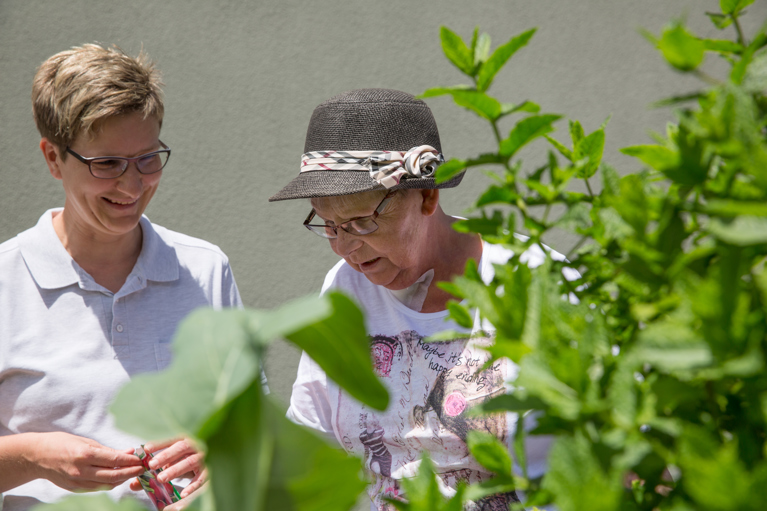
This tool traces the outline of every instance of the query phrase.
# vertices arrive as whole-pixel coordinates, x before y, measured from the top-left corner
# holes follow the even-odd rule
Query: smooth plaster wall
[[[319,290],[324,274],[338,260],[324,241],[300,227],[309,208],[305,200],[270,204],[266,200],[297,173],[307,122],[315,105],[344,90],[367,87],[384,87],[419,93],[430,87],[467,83],[440,52],[439,27],[444,24],[468,39],[476,24],[493,37],[494,47],[530,27],[540,27],[532,41],[497,78],[492,92],[506,102],[536,101],[546,110],[579,119],[590,132],[610,115],[605,158],[624,171],[635,170],[638,164],[616,153],[620,146],[648,142],[647,130],[661,131],[673,114],[667,109],[647,109],[651,101],[695,89],[697,81],[671,71],[636,30],[642,26],[657,34],[669,19],[687,13],[690,26],[703,35],[718,36],[702,12],[718,8],[717,0],[451,0],[387,0],[243,1],[178,0],[117,2],[76,0],[0,0],[0,242],[33,225],[44,210],[64,203],[62,188],[48,173],[38,147],[39,137],[32,122],[29,95],[35,68],[51,54],[87,42],[115,43],[134,55],[142,46],[161,67],[166,85],[166,114],[162,136],[174,153],[147,214],[157,224],[217,243],[229,256],[246,305],[271,309],[287,300]],[[469,157],[491,148],[491,133],[483,122],[453,105],[448,98],[428,99],[440,127],[443,149],[448,157]],[[294,376],[299,353],[281,342],[270,351],[266,369],[272,391],[286,402]],[[488,181],[479,171],[470,173],[459,188],[443,192],[443,204],[448,213],[463,214]],[[757,0],[745,25],[751,31],[767,18],[767,1]],[[527,170],[535,167],[546,156],[544,143],[523,152]],[[565,252],[574,241],[562,235],[548,240],[554,248]],[[566,121],[560,121],[559,139],[567,137]]]

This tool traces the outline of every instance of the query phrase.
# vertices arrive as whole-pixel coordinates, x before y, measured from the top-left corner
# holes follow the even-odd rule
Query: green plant
[[[489,37],[476,31],[469,46],[448,28],[442,28],[442,45],[447,58],[473,82],[469,85],[428,89],[422,97],[445,95],[489,122],[498,151],[466,160],[450,160],[438,169],[437,180],[446,180],[466,168],[493,165],[501,171],[489,174],[496,180],[475,202],[480,215],[458,223],[456,229],[480,233],[488,241],[509,246],[516,254],[507,265],[497,267],[494,281],[485,286],[471,261],[464,276],[441,286],[478,309],[497,328],[493,357],[511,357],[521,367],[513,391],[486,404],[483,411],[538,412],[535,433],[555,435],[547,473],[540,481],[527,478],[520,437],[514,445],[522,471],[512,484],[527,491],[529,505],[555,502],[561,510],[688,509],[763,509],[767,490],[767,380],[765,373],[767,298],[767,33],[764,28],[749,42],[738,21],[749,1],[721,0],[721,12],[709,15],[718,28],[735,27],[736,41],[700,39],[680,22],[671,23],[658,38],[645,34],[675,69],[701,77],[707,89],[662,103],[677,106],[678,121],[652,145],[629,146],[621,151],[640,160],[646,169],[623,176],[602,162],[605,125],[587,134],[579,122],[570,120],[568,144],[548,135],[560,116],[542,113],[530,100],[507,105],[486,93],[495,74],[534,33],[526,31],[490,53]],[[544,237],[558,228],[581,238],[564,260],[548,259],[546,264],[530,271],[520,260],[522,253],[536,245],[545,251]],[[543,136],[553,147],[542,166],[526,174],[516,156],[518,149]],[[717,54],[730,64],[730,75],[720,80],[704,73],[699,67],[708,53]],[[511,114],[525,114],[503,138],[501,125]],[[509,461],[496,470],[500,481],[511,477]],[[450,306],[457,321],[468,312],[457,303]],[[400,508],[415,511],[439,508],[419,505]],[[529,237],[515,236],[516,226],[523,225]],[[455,498],[464,501],[475,488],[469,487]]]

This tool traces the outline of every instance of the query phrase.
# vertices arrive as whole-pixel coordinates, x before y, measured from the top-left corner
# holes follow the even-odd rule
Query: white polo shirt
[[[136,374],[163,369],[170,363],[169,344],[179,322],[196,307],[242,307],[241,300],[226,256],[219,248],[209,243],[154,225],[144,216],[140,222],[143,233],[142,251],[134,268],[119,291],[114,293],[99,285],[68,254],[53,229],[51,209],[42,215],[37,225],[0,245],[0,435],[34,432],[62,431],[93,439],[110,448],[123,449],[139,446],[143,441],[117,430],[107,409],[120,388]],[[45,480],[40,479],[5,492],[2,511],[25,510],[40,502],[54,502],[70,493]],[[109,492],[116,499],[127,493],[141,499],[151,508],[143,493],[131,492],[127,483]]]

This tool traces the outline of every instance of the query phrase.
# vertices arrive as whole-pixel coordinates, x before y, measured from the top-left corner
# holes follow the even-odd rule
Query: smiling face
[[[413,284],[421,275],[432,267],[426,238],[428,219],[433,212],[431,201],[435,190],[401,190],[392,199],[375,221],[380,226],[375,232],[362,236],[354,236],[338,228],[338,238],[328,240],[332,249],[354,269],[364,274],[369,281],[392,290],[404,289]],[[337,225],[353,218],[371,215],[385,192],[365,193],[365,200],[351,201],[336,197],[312,201],[318,216],[326,221],[332,221]]]
[[[48,140],[43,138],[41,146],[51,173],[56,178],[62,180],[66,196],[64,211],[62,218],[67,227],[92,240],[108,241],[134,233],[142,215],[159,185],[162,171],[147,175],[139,173],[133,162],[120,177],[112,179],[99,179],[92,176],[87,165],[71,155],[67,155]],[[159,140],[160,124],[156,117],[144,118],[139,112],[106,118],[92,140],[87,134],[81,134],[71,146],[72,150],[84,157],[112,156],[133,157],[161,149]]]

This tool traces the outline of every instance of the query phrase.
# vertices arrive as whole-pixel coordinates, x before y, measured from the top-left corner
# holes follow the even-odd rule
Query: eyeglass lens
[[[124,172],[129,163],[129,159],[115,158],[98,158],[90,161],[91,172],[97,177],[109,178],[118,176]],[[134,160],[139,171],[144,174],[150,174],[160,171],[165,165],[169,157],[169,153],[165,151],[150,154],[136,160]]]

